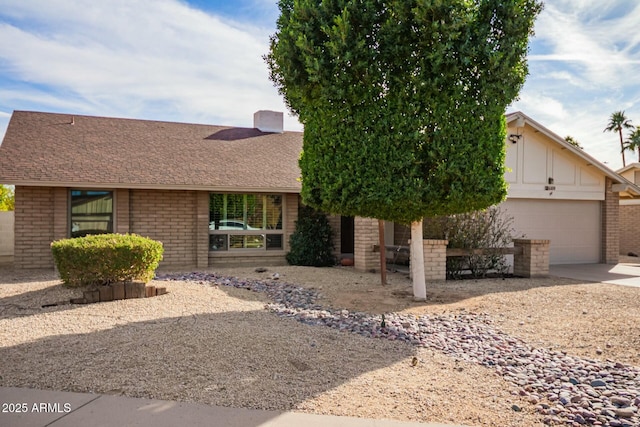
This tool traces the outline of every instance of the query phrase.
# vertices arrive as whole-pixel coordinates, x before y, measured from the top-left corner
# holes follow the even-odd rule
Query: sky
[[[23,110],[251,127],[254,112],[261,109],[284,111],[285,130],[302,130],[300,123],[287,112],[284,102],[268,77],[268,69],[264,61],[279,13],[276,0],[107,0],[0,0],[0,140],[4,135],[12,110]],[[590,155],[615,170],[622,167],[618,135],[604,131],[613,112],[622,110],[635,126],[640,123],[640,0],[547,0],[543,11],[537,19],[528,57],[529,75],[517,101],[507,108],[507,112],[521,111],[561,137],[573,136]],[[627,163],[638,161],[637,153],[627,152]]]

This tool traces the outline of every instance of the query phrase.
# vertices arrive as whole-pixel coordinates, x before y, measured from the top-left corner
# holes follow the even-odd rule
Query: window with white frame
[[[232,194],[212,193],[210,197],[209,251],[254,250],[283,250],[283,196],[279,194]]]
[[[70,195],[70,220],[71,228],[70,233],[71,237],[79,237],[91,234],[113,233],[113,192],[101,190],[71,190]]]

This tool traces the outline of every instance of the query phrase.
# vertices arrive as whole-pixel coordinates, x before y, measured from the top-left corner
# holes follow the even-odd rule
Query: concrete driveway
[[[615,264],[582,264],[560,265],[550,265],[550,274],[554,276],[569,278],[584,281],[600,282],[604,283],[628,286],[640,287],[640,258],[638,263],[630,262],[626,262]]]

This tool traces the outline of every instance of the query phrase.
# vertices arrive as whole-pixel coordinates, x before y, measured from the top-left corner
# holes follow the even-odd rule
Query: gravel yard
[[[301,411],[328,414],[487,426],[539,426],[544,422],[587,421],[609,425],[637,423],[640,352],[640,288],[578,283],[565,279],[493,279],[430,283],[427,303],[412,302],[410,280],[401,274],[390,274],[388,286],[382,287],[377,275],[340,268],[271,267],[262,274],[248,268],[216,270],[216,274],[159,273],[158,285],[167,287],[169,294],[153,298],[125,300],[90,305],[47,305],[67,301],[81,292],[62,288],[52,272],[19,273],[0,269],[0,385],[110,394],[196,402],[228,406]],[[262,288],[268,292],[257,292],[237,287]],[[277,271],[280,280],[270,280]],[[381,327],[383,313],[386,325]]]

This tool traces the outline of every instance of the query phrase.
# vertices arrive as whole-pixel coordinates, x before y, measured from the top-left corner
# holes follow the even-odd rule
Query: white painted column
[[[413,287],[414,299],[419,300],[426,300],[426,286],[424,260],[423,233],[423,226],[422,221],[411,223],[410,259]]]

